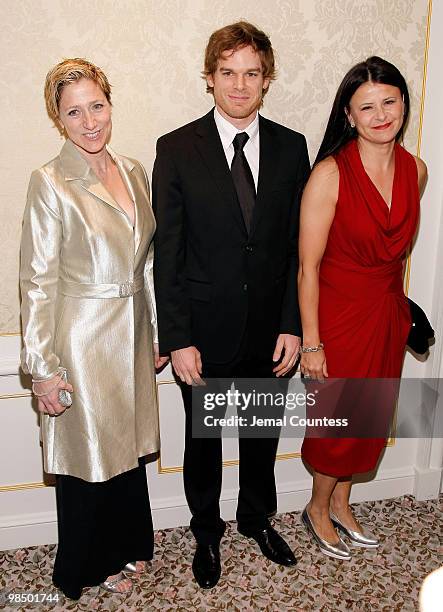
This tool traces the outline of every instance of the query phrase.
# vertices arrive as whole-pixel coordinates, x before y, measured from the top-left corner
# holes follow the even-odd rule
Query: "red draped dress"
[[[411,323],[409,307],[404,294],[403,285],[402,262],[416,230],[419,214],[418,174],[415,159],[400,144],[395,144],[395,167],[390,210],[363,167],[356,140],[352,140],[334,156],[339,170],[339,191],[335,214],[320,269],[319,284],[319,328],[321,340],[324,344],[329,378],[400,378],[406,343]],[[374,470],[386,439],[376,438],[306,438],[302,446],[302,457],[316,471],[336,477],[340,477]]]

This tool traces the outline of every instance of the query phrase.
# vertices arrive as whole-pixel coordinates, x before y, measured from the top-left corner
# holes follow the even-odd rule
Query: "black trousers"
[[[185,447],[183,468],[185,493],[192,516],[190,527],[197,542],[203,544],[218,544],[225,530],[225,524],[220,515],[220,507],[219,503],[222,484],[222,438],[194,438],[192,434],[192,386],[180,383],[186,416]],[[275,460],[278,444],[278,438],[248,438],[239,436],[239,492],[236,516],[239,530],[246,532],[257,529],[263,529],[269,525],[269,517],[277,510],[277,501],[274,470]],[[244,342],[236,359],[227,364],[213,364],[203,363],[203,378],[276,378],[272,371],[276,364],[272,362],[272,356],[262,359],[253,355]],[[281,389],[286,392],[288,383],[287,379],[281,379]]]
[[[124,473],[105,482],[91,483],[75,477],[58,475],[56,479],[56,492],[59,540],[53,575],[53,584],[71,599],[78,599],[84,587],[95,586],[101,583],[109,576],[119,573],[127,563],[137,560],[151,560],[153,555],[153,529],[144,462],[137,468]]]

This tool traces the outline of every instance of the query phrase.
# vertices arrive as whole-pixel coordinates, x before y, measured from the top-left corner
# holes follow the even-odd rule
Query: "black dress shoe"
[[[270,526],[262,530],[250,531],[241,531],[239,528],[239,533],[256,541],[260,548],[263,555],[267,558],[275,563],[285,566],[293,566],[298,562],[292,551],[283,538]]]
[[[219,549],[219,545],[216,544],[208,545],[197,544],[192,566],[194,576],[198,584],[201,588],[208,589],[214,587],[218,582],[221,574],[221,570]]]

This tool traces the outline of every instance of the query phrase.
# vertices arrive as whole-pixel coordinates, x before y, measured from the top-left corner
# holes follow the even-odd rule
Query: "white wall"
[[[424,364],[419,364],[411,358],[407,359],[404,371],[406,375],[440,379],[439,392],[443,392],[441,381],[443,377],[443,187],[443,125],[441,118],[443,103],[443,87],[441,58],[443,57],[443,2],[433,2],[427,75],[420,154],[428,166],[429,180],[422,201],[420,229],[411,260],[411,273],[410,296],[421,305],[429,315],[436,332],[436,344],[432,349],[428,360]],[[435,490],[443,490],[442,476],[443,450],[443,440],[439,438],[418,441],[415,459],[415,478],[414,491],[419,498],[428,498],[435,494]],[[434,431],[441,433],[443,429],[443,415],[441,410],[436,416]]]

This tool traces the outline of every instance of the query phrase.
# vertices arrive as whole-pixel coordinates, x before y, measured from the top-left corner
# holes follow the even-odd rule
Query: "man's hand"
[[[185,347],[171,352],[171,358],[173,367],[175,372],[182,382],[184,382],[190,385],[204,385],[204,382],[201,377],[202,369],[202,362],[200,353],[195,346]]]
[[[294,366],[298,357],[301,339],[297,336],[290,334],[280,334],[277,339],[276,345],[273,356],[273,361],[276,362],[280,360],[283,350],[284,352],[284,356],[280,364],[273,369],[273,371],[276,375],[278,377],[282,376],[288,373]]]
[[[158,343],[154,343],[154,364],[156,369],[158,370],[164,366],[169,360],[169,356],[160,356],[159,353],[159,345]]]

